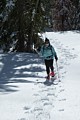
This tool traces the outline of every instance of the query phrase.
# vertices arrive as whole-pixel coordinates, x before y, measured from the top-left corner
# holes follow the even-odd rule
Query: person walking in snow
[[[40,54],[43,56],[46,68],[47,75],[46,79],[50,80],[48,79],[50,79],[50,74],[53,78],[55,74],[54,73],[54,69],[53,65],[54,57],[57,62],[58,58],[56,52],[54,48],[50,43],[49,39],[47,38],[46,38],[44,43],[45,44],[41,46]],[[51,71],[51,72],[50,73],[50,71]]]

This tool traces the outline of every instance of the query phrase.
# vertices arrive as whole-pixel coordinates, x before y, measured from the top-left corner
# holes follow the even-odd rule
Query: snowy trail
[[[59,120],[80,120],[80,114],[79,116],[80,106],[79,102],[80,100],[79,92],[80,84],[79,80],[80,78],[80,74],[76,72],[78,75],[77,81],[75,80],[76,76],[77,75],[73,74],[76,70],[71,71],[73,67],[79,68],[79,64],[80,56],[77,55],[77,51],[75,50],[75,46],[70,48],[68,44],[63,44],[67,41],[63,42],[58,39],[59,35],[62,37],[61,34],[59,34],[53,33],[53,37],[50,33],[46,35],[49,36],[51,42],[56,49],[58,54],[59,59],[58,61],[59,73],[61,82],[59,82],[57,86],[53,84],[49,86],[41,83],[45,81],[44,77],[46,76],[45,67],[43,60],[37,56],[38,55],[24,53],[0,54],[0,119],[3,120]],[[55,60],[54,63],[55,71],[57,72]],[[74,62],[76,64],[73,64],[73,60]],[[76,86],[75,90],[74,86]],[[70,68],[70,73],[69,71]],[[77,96],[77,101],[76,99]]]
[[[59,61],[58,65],[59,63],[59,68],[60,78],[61,82],[57,85],[46,86],[43,84],[39,84],[39,85],[37,84],[39,88],[38,87],[39,91],[36,91],[38,92],[34,94],[34,98],[35,97],[33,102],[29,110],[30,111],[26,110],[27,106],[26,108],[25,106],[25,111],[27,111],[27,120],[31,120],[29,119],[33,118],[33,120],[47,120],[45,119],[50,120],[54,119],[50,117],[52,116],[51,113],[52,110],[54,114],[54,112],[57,107],[57,111],[62,114],[63,114],[64,110],[63,102],[65,105],[66,103],[65,89],[64,87],[63,80],[65,75],[67,71],[66,70],[66,65],[67,67],[70,63],[69,64],[69,59],[73,59],[77,56],[74,54],[70,53],[68,49],[62,47],[64,46],[62,45],[58,42],[57,41],[53,41],[52,44],[54,43],[55,47],[57,48],[58,52],[62,58],[61,57]],[[44,80],[42,77],[41,81]],[[37,80],[40,81],[40,80],[41,79]],[[58,102],[58,107],[57,105]]]

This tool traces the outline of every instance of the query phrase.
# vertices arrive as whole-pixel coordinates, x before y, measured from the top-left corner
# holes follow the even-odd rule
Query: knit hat
[[[45,44],[46,42],[50,43],[49,39],[47,37],[45,40]]]

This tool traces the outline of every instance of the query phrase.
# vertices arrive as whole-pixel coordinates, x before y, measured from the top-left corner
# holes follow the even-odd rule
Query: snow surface
[[[6,54],[0,53],[0,120],[80,120],[80,69],[80,33],[75,31],[73,32],[68,31],[63,33],[59,32],[46,32],[46,37],[48,37],[49,38],[51,43],[54,47],[57,52],[59,60],[58,61],[58,72],[57,70],[56,63],[54,60],[54,65],[56,73],[58,73],[56,78],[62,80],[57,85],[51,84],[53,85],[46,85],[41,82],[44,82],[45,80],[44,76],[45,77],[46,75],[44,61],[42,58],[35,54],[23,53],[12,53]],[[43,37],[45,36],[44,34]]]

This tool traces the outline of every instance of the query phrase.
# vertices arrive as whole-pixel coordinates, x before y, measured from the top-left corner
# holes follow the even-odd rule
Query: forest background
[[[4,51],[5,52],[27,52],[33,52],[34,47],[39,46],[43,43],[43,41],[40,35],[43,33],[53,31],[61,31],[61,32],[73,30],[80,30],[80,0],[0,0],[0,49]]]

